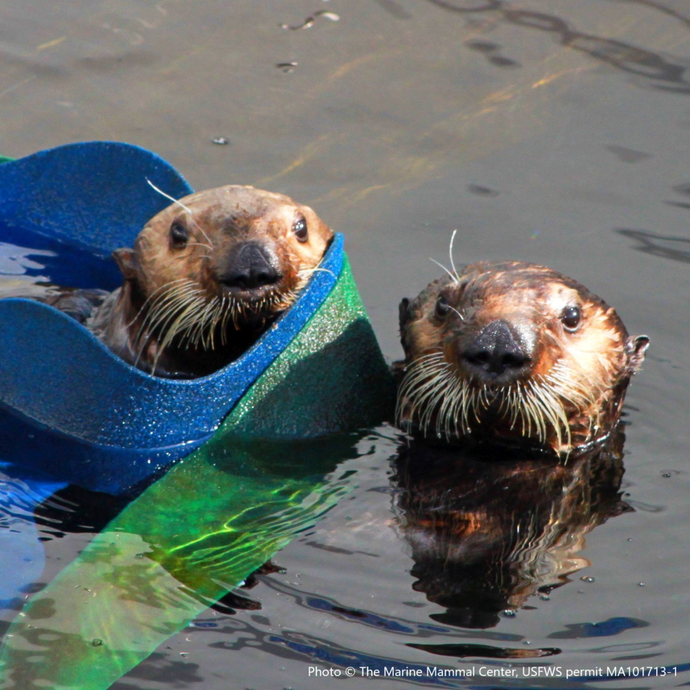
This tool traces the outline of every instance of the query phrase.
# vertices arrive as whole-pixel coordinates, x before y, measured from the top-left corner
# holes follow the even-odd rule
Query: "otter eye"
[[[435,307],[435,314],[438,318],[442,319],[446,317],[449,312],[450,312],[451,308],[446,297],[442,295],[437,299]]]
[[[177,248],[184,247],[188,243],[189,237],[187,229],[181,224],[175,221],[171,226],[170,231],[170,235],[173,246]]]
[[[566,308],[561,315],[561,321],[565,329],[569,331],[574,332],[580,325],[582,316],[580,307],[572,306]]]
[[[300,242],[306,242],[308,238],[308,233],[306,220],[302,217],[298,217],[295,221],[293,225],[292,230],[295,235]]]

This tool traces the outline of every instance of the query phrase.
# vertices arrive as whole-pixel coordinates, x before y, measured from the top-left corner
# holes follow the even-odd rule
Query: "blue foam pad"
[[[102,257],[108,257],[115,248],[131,245],[146,221],[171,203],[146,183],[147,179],[171,196],[178,198],[194,192],[190,186],[172,166],[155,154],[136,146],[115,142],[87,142],[67,145],[34,154],[19,160],[0,165],[0,219],[25,233],[33,231],[49,239],[66,243]],[[75,266],[75,278],[81,272]]]
[[[106,490],[126,484],[113,461],[120,457],[127,466],[138,466],[126,482],[139,480],[158,465],[184,456],[210,436],[230,410],[318,310],[340,276],[344,257],[342,236],[337,234],[321,265],[327,270],[316,272],[291,309],[241,358],[208,377],[190,380],[176,380],[153,377],[116,357],[82,325],[51,307],[27,299],[0,299],[0,437],[8,440],[1,453],[4,459],[24,461],[35,453],[46,469],[44,432],[54,434],[53,446],[71,457],[76,470],[85,461],[102,458],[111,469],[111,479],[101,477],[98,482],[78,481],[91,489]],[[176,171],[156,155],[128,144],[92,142],[65,146],[0,165],[0,240],[26,246],[57,247],[59,252],[80,252],[84,261],[58,261],[61,283],[83,287],[84,263],[92,262],[93,274],[103,276],[93,287],[111,289],[121,282],[109,253],[120,246],[130,246],[146,221],[170,203],[151,188],[146,179],[175,198],[193,191]],[[7,457],[17,445],[18,457]],[[28,423],[24,436],[18,431]]]

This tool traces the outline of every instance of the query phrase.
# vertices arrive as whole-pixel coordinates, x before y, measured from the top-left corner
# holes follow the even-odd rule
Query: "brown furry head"
[[[425,437],[451,441],[468,437],[538,445],[561,455],[585,448],[605,437],[617,421],[630,377],[640,368],[650,340],[645,336],[630,337],[616,311],[577,282],[549,268],[521,262],[481,262],[468,267],[459,275],[452,275],[431,283],[413,302],[403,300],[400,311],[401,338],[405,352],[404,375],[398,394],[397,421],[402,427]]]
[[[179,376],[201,376],[216,370],[240,356],[294,300],[318,266],[333,236],[332,232],[309,207],[298,204],[285,196],[245,186],[227,186],[193,194],[177,201],[151,219],[139,234],[132,249],[119,249],[113,254],[125,278],[125,285],[118,291],[116,304],[106,305],[94,321],[93,330],[119,355],[139,367],[160,375]]]

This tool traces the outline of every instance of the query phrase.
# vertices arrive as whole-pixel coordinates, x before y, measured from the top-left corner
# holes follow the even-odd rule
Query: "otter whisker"
[[[454,283],[458,282],[456,275],[455,275],[441,263],[430,257],[429,256],[429,260],[436,264],[438,266],[444,271],[447,273]]]
[[[191,215],[192,212],[185,204],[166,193],[153,184],[149,178],[145,178],[148,184],[158,193],[175,204],[181,207]]]
[[[420,397],[429,389],[436,385],[438,375],[442,369],[436,369],[428,367],[422,372],[418,372],[416,376],[409,378],[406,385],[400,390],[403,394],[407,392],[407,388],[417,383],[417,381],[427,379],[420,385],[415,387],[413,392],[415,397]]]
[[[402,382],[396,408],[396,418],[402,419],[403,410],[406,404],[410,404],[412,408],[410,413],[413,417],[419,397],[431,387],[435,386],[435,381],[439,371],[443,368],[442,353],[430,353],[416,360],[408,369]],[[425,379],[429,379],[426,383],[419,387],[416,386],[417,382]]]
[[[520,416],[522,399],[523,395],[522,390],[522,384],[517,381],[517,385],[510,390],[509,395],[511,410],[510,426],[511,430],[514,429],[516,423]]]
[[[229,308],[227,304],[229,298],[224,294],[222,301],[220,309],[221,313],[221,317],[219,321],[219,325],[221,333],[221,346],[225,346],[227,343],[226,327],[229,314]]]
[[[512,430],[520,419],[522,436],[536,437],[540,443],[545,443],[552,432],[555,436],[558,448],[571,449],[572,441],[567,412],[562,404],[568,399],[548,377],[531,381],[526,385],[519,381],[511,385],[495,388],[488,385],[477,387],[456,375],[452,366],[446,362],[441,351],[433,351],[419,357],[408,366],[400,386],[398,401],[396,407],[396,419],[401,422],[406,413],[424,436],[433,428],[438,438],[445,436],[449,440],[454,436],[471,434],[470,414],[476,423],[481,424],[485,410],[495,405],[499,417],[505,418]]]
[[[521,408],[523,424],[522,425],[522,435],[530,437],[532,436],[532,427],[534,423],[535,432],[540,439],[541,433],[538,419],[538,415],[528,390],[523,388],[521,391]]]
[[[448,396],[450,400],[450,405],[446,413],[446,438],[450,441],[451,435],[450,426],[452,422],[455,435],[457,436],[459,432],[458,427],[458,419],[461,419],[462,400],[465,394],[465,381],[454,376],[455,382],[448,392]]]
[[[152,332],[156,331],[163,333],[166,329],[169,322],[173,320],[181,308],[188,304],[196,299],[191,289],[186,291],[181,291],[166,298],[160,300],[150,312],[150,318],[147,325],[145,323],[146,328]]]
[[[190,219],[194,225],[204,236],[210,245],[209,249],[213,252],[214,246],[212,241],[200,225],[195,220],[191,209],[180,201],[164,192],[157,187],[147,178],[145,178],[147,182],[155,191],[174,203],[179,206],[189,214]]]
[[[187,302],[188,298],[183,294],[172,291],[169,294],[161,295],[147,315],[138,331],[136,338],[136,342],[140,344],[136,358],[135,366],[142,354],[145,348],[151,339],[155,337],[156,332],[163,333],[162,325],[166,321],[166,317],[172,318]]]
[[[187,303],[186,309],[181,310],[181,307],[186,305],[184,304],[164,322],[165,328],[165,334],[161,341],[161,351],[165,350],[172,342],[175,337],[181,330],[182,325],[189,320],[190,309],[191,310],[195,307],[195,302]],[[163,328],[163,323],[160,327]]]
[[[569,452],[572,446],[572,436],[569,421],[565,410],[559,396],[552,391],[550,387],[542,388],[543,393],[548,397],[549,408],[553,416],[553,425],[563,429],[565,436],[565,444]],[[558,432],[559,448],[562,440],[560,432]]]
[[[297,275],[301,278],[304,277],[309,277],[315,272],[325,272],[330,274],[333,278],[337,278],[336,274],[332,270],[328,269],[317,267],[309,269],[303,269],[299,271]]]
[[[176,336],[180,338],[177,343],[177,347],[187,350],[193,347],[192,338],[192,334],[194,329],[198,323],[199,315],[203,310],[205,306],[196,304],[191,306],[187,311],[177,330]]]
[[[455,229],[451,237],[449,248],[449,256],[451,265],[455,278],[455,282],[459,283],[460,280],[458,272],[454,262],[453,253],[453,247],[455,238],[458,231],[459,230]]]
[[[191,326],[195,321],[200,308],[197,304],[191,303],[183,309],[175,322],[171,325],[166,334],[162,343],[167,347],[175,338],[179,337],[179,347],[182,347],[188,339],[188,334]]]
[[[465,320],[464,316],[456,309],[450,305],[448,305],[451,310],[456,313],[460,320],[464,322]]]
[[[425,405],[424,410],[420,418],[420,423],[426,436],[427,432],[435,411],[437,402],[442,394],[445,387],[443,378],[438,378],[434,380],[434,384],[428,391],[425,396],[421,397],[419,401],[420,404]]]
[[[554,407],[558,403],[554,400],[549,398],[548,392],[545,388],[534,381],[531,381],[532,397],[542,425],[543,437],[540,434],[540,441],[545,443],[547,435],[547,423],[551,426],[556,434],[557,440],[557,447],[560,448],[562,441],[561,424]]]
[[[216,296],[215,303],[215,309],[210,319],[210,323],[208,328],[209,338],[208,342],[211,349],[215,349],[215,336],[217,332],[217,327],[219,322],[223,315],[222,308],[223,301]]]
[[[185,349],[189,349],[193,345],[192,338],[194,332],[203,322],[203,314],[206,308],[206,303],[201,297],[192,303],[186,313],[184,318],[179,324],[177,332],[181,337],[179,343],[179,347],[185,346]]]
[[[218,298],[214,297],[210,302],[204,304],[197,318],[197,323],[193,325],[190,331],[193,335],[191,335],[191,341],[194,347],[200,346],[204,349],[213,349],[213,330],[212,328],[213,320],[217,307]]]
[[[457,428],[457,420],[459,420],[461,429],[463,434],[467,434],[471,433],[471,428],[469,422],[469,409],[472,403],[472,392],[467,381],[463,379],[459,392],[459,396],[452,412],[453,416],[456,421],[456,430]]]
[[[426,434],[436,410],[437,403],[444,388],[445,381],[444,372],[440,371],[425,387],[426,393],[419,398],[419,404],[423,404],[425,407],[420,420]]]
[[[171,338],[169,338],[170,330],[166,331],[167,324],[181,312],[183,316],[188,309],[188,300],[184,299],[179,299],[173,302],[174,308],[166,312],[160,311],[160,320],[156,319],[152,324],[151,329],[145,333],[141,346],[137,355],[137,361],[142,356],[143,352],[149,341],[156,333],[161,334],[166,334],[156,351],[152,364],[152,373],[155,373],[159,360]]]
[[[407,367],[406,380],[411,377],[416,376],[422,376],[428,373],[430,369],[441,367],[441,368],[445,366],[445,362],[443,360],[443,356],[441,352],[433,352],[418,358],[413,364],[412,364]]]
[[[463,381],[453,376],[451,372],[447,370],[446,376],[452,381],[446,392],[445,399],[439,411],[439,418],[443,418],[444,429],[445,435],[448,440],[452,437],[451,430],[451,423],[453,423],[455,435],[458,435],[457,417],[453,413],[457,400],[458,395],[463,386]]]
[[[182,287],[174,287],[170,284],[168,285],[169,289],[164,292],[159,294],[152,303],[149,310],[140,327],[140,331],[146,330],[152,323],[156,321],[159,315],[182,297],[190,287],[192,285],[191,281],[185,281],[187,285],[183,283]]]
[[[173,285],[177,283],[190,282],[187,278],[180,278],[182,279],[175,280],[158,287],[149,295],[137,312],[132,321],[126,324],[125,327],[129,329],[136,321],[139,317],[144,309],[151,301],[161,290],[165,290],[169,288]]]
[[[453,376],[448,366],[444,361],[440,352],[432,352],[423,357],[424,361],[420,357],[409,369],[405,376],[403,384],[405,391],[401,390],[401,396],[398,408],[398,416],[400,418],[405,404],[410,405],[410,417],[414,418],[418,408],[422,407],[425,411],[419,421],[420,426],[426,434],[433,418],[436,413],[436,434],[440,435],[442,429],[449,437],[451,420],[457,429],[457,418],[453,416],[451,410],[457,407],[458,399],[457,390],[462,388],[462,384]],[[430,379],[417,388],[417,382],[426,378]],[[410,392],[409,399],[405,401],[406,391]]]
[[[162,298],[157,302],[151,310],[149,320],[145,325],[149,330],[161,333],[165,332],[169,323],[179,314],[180,310],[193,303],[197,303],[202,299],[201,292],[190,286],[186,286],[181,289],[176,291],[168,297]]]
[[[213,251],[214,249],[215,248],[205,243],[197,242],[187,242],[186,246],[201,246],[208,249],[209,251]]]

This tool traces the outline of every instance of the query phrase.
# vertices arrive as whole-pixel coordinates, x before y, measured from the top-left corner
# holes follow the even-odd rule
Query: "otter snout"
[[[229,288],[237,288],[243,290],[252,290],[273,285],[279,282],[282,277],[279,258],[271,248],[260,242],[250,241],[244,243],[232,253],[219,277],[219,282]]]
[[[476,337],[463,345],[459,353],[464,366],[479,378],[493,382],[508,383],[517,379],[528,368],[531,358],[528,349],[521,343],[520,339],[513,331],[508,323],[501,320],[495,320],[486,325]]]

